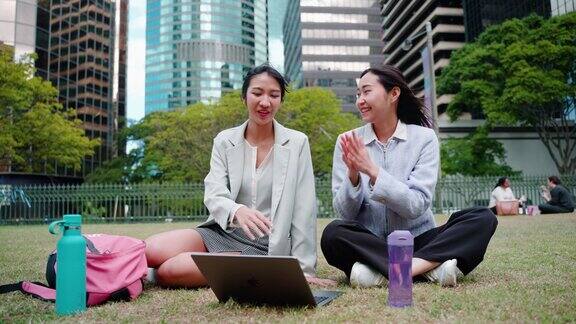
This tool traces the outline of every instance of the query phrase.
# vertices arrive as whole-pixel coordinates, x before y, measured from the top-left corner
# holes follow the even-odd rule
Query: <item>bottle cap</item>
[[[72,214],[70,215],[64,215],[63,218],[65,227],[66,226],[81,226],[82,220],[81,215],[77,214]]]
[[[413,236],[409,231],[403,230],[396,230],[394,231],[388,235],[387,240],[388,245],[401,246],[412,246],[413,244]]]

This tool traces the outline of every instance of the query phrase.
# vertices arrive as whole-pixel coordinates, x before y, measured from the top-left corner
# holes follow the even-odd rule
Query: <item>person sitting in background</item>
[[[556,176],[549,176],[547,185],[550,190],[542,190],[541,195],[547,202],[538,206],[540,210],[541,214],[564,213],[568,213],[574,211],[574,204],[571,193],[563,186],[561,184],[561,180]]]
[[[500,177],[498,181],[491,194],[488,208],[495,214],[497,214],[497,203],[503,201],[518,201],[518,204],[521,205],[524,197],[519,198],[521,199],[516,199],[515,196],[510,187],[510,181],[508,177]]]

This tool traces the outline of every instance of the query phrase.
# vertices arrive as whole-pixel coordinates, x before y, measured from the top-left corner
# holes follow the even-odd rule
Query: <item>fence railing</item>
[[[472,177],[448,176],[441,179],[437,184],[434,208],[436,213],[441,213],[448,214],[454,211],[473,206],[488,206],[490,195],[496,184],[498,177]],[[544,202],[540,195],[540,187],[547,185],[547,176],[519,176],[515,177],[510,177],[511,188],[517,199],[524,195],[528,204],[538,204]],[[573,197],[576,192],[576,176],[572,175],[565,175],[560,177],[563,185],[571,192]]]
[[[208,212],[203,203],[204,184],[194,183],[181,184],[171,183],[161,184],[105,185],[93,184],[48,186],[44,185],[32,186],[20,186],[0,185],[0,224],[20,224],[47,223],[66,214],[78,213],[83,215],[86,222],[121,222],[166,221],[198,221],[206,219]],[[451,177],[443,177],[438,183],[433,207],[435,212],[448,214],[454,211],[473,206],[487,206],[491,192],[496,182],[496,177]],[[532,204],[540,203],[539,187],[546,183],[547,176],[511,177],[512,188],[517,198],[524,194]],[[317,179],[316,186],[318,209],[318,217],[334,217],[330,184],[330,179]],[[565,186],[574,193],[576,186],[576,176],[563,176],[562,179]]]

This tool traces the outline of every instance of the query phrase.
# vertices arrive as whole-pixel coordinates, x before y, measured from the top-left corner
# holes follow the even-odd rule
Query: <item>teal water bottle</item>
[[[56,313],[59,315],[69,315],[84,311],[86,308],[86,242],[81,233],[81,215],[64,215],[63,220],[52,222],[49,226],[49,232],[53,234],[58,234],[58,227],[63,234],[57,245],[56,276]]]

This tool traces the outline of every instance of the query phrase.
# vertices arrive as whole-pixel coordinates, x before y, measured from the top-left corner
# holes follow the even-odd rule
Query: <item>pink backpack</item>
[[[107,301],[132,300],[136,298],[142,293],[143,283],[147,273],[147,263],[145,255],[145,243],[141,240],[125,236],[119,236],[104,234],[89,234],[85,236],[87,243],[87,269],[86,278],[87,306],[93,306],[101,304]],[[54,301],[56,296],[56,266],[57,250],[49,255],[46,271],[47,286],[38,282],[23,281],[18,283],[0,286],[0,293],[5,293],[17,290],[43,300]]]

